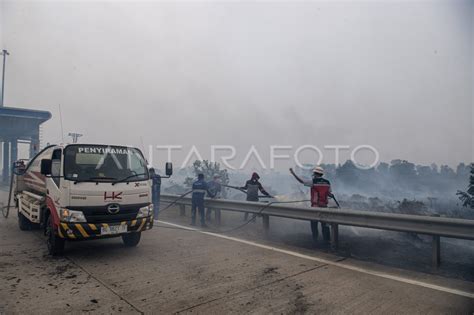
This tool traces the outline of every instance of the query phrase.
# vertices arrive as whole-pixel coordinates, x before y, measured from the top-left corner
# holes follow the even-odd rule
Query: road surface
[[[47,255],[44,237],[39,230],[22,232],[17,228],[16,211],[12,211],[8,219],[0,218],[0,314],[51,313],[201,313],[205,314],[252,313],[311,314],[315,313],[390,314],[472,314],[474,310],[474,283],[390,267],[331,254],[326,252],[275,244],[257,237],[253,240],[203,231],[190,230],[182,217],[170,223],[173,213],[163,217],[167,221],[157,221],[154,229],[143,234],[141,243],[135,248],[125,248],[119,239],[67,243],[65,257],[54,258]]]
[[[307,313],[402,314],[426,313],[437,314],[471,314],[474,309],[474,287],[472,283],[413,273],[405,274],[401,271],[344,260],[337,256],[302,253],[271,248],[261,244],[185,230],[172,224],[156,223],[159,227],[143,234],[143,240],[137,248],[129,249],[122,246],[120,239],[70,243],[64,258],[47,257],[44,241],[39,231],[20,232],[17,227],[14,215],[7,220],[0,219],[0,313],[49,313],[53,312],[146,313],[268,313],[301,314]]]

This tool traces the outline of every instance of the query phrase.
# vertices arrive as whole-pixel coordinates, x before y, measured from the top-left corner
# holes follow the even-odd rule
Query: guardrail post
[[[432,263],[434,268],[438,268],[440,264],[441,261],[440,256],[440,236],[435,235],[433,236],[432,245]]]
[[[221,225],[221,210],[217,209],[215,209],[215,221],[217,225]]]
[[[180,216],[185,216],[185,206],[184,204],[180,204]]]
[[[337,250],[338,248],[338,239],[339,237],[338,224],[334,223],[331,223],[331,228],[330,232],[331,240],[331,246],[332,250]]]
[[[263,224],[264,232],[267,233],[269,232],[270,218],[270,216],[269,215],[263,214],[262,216],[262,220]]]

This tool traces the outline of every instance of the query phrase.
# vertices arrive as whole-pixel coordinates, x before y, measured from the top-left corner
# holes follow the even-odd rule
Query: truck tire
[[[48,251],[50,255],[54,256],[58,256],[63,254],[65,245],[65,241],[64,239],[59,237],[56,232],[54,228],[53,223],[51,216],[52,215],[49,215],[47,220],[46,231],[47,241]]]
[[[32,224],[22,213],[18,212],[18,222],[20,230],[24,231],[33,229],[32,228]]]
[[[122,237],[123,242],[125,246],[129,247],[133,247],[137,246],[140,241],[141,237],[141,232],[134,232],[136,233],[131,233],[123,234]]]

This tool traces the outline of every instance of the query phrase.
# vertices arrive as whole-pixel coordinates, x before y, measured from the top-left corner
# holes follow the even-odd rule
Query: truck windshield
[[[148,179],[148,172],[145,161],[142,154],[138,149],[125,147],[94,145],[70,145],[65,148],[64,157],[64,175],[65,179],[76,181],[91,181],[96,182],[101,181],[108,182],[112,182],[128,178],[127,181],[139,181]]]

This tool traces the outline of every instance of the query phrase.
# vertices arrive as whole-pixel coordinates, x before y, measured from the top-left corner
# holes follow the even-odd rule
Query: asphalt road
[[[9,219],[0,218],[0,313],[36,314],[41,313],[185,313],[211,314],[250,313],[311,314],[318,313],[347,314],[472,314],[474,310],[474,284],[471,282],[391,267],[332,254],[321,250],[298,248],[285,244],[276,247],[275,241],[256,237],[251,241],[236,234],[232,237],[206,232],[187,230],[188,226],[157,222],[156,228],[144,233],[138,248],[125,248],[119,239],[78,242],[67,244],[65,257],[53,258],[47,255],[43,236],[39,230],[23,232],[18,229],[14,210]],[[187,219],[177,217],[175,221],[183,221]],[[257,225],[248,228],[257,230]]]

